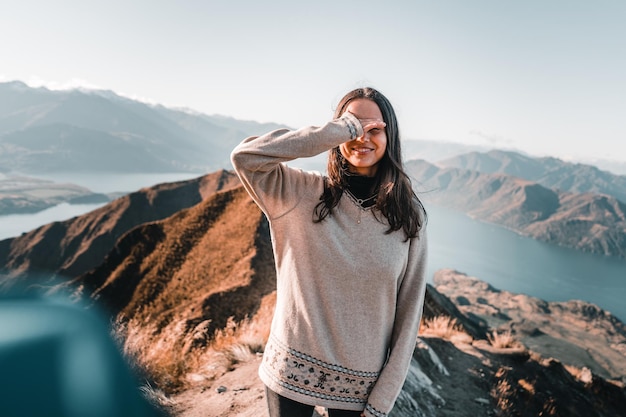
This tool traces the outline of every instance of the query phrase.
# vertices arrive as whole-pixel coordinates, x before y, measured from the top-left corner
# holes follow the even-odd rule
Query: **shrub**
[[[487,336],[489,342],[493,347],[502,349],[509,348],[519,347],[520,343],[513,337],[511,330],[508,330],[501,332],[495,330],[490,333]]]
[[[463,342],[467,343],[471,343],[472,337],[462,330],[461,326],[458,324],[456,319],[444,315],[440,315],[432,318],[423,320],[420,330],[420,334],[427,336],[433,336],[442,338],[446,340]]]

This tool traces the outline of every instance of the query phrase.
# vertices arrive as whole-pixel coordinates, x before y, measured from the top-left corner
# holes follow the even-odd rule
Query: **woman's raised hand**
[[[360,122],[362,126],[364,133],[366,133],[372,130],[377,129],[384,129],[386,125],[386,124],[383,120],[377,119],[359,119]]]
[[[360,118],[356,115],[354,113],[348,112],[355,116],[361,124],[364,133],[368,132],[375,129],[383,129],[386,127],[386,123],[382,119],[376,118]]]

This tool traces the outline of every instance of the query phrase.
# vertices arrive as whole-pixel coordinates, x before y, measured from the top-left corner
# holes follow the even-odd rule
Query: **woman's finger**
[[[385,128],[386,124],[384,121],[376,119],[371,119],[367,120],[360,120],[362,125],[363,131],[365,132],[369,131],[373,129],[381,129]]]

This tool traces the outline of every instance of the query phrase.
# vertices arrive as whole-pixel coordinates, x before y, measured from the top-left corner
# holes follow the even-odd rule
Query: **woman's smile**
[[[372,148],[358,146],[356,146],[352,148],[353,151],[360,155],[365,155],[375,150]]]

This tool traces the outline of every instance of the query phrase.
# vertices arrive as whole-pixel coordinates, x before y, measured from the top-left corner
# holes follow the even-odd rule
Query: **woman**
[[[232,153],[232,162],[244,186],[269,220],[277,274],[277,302],[270,335],[259,371],[260,378],[265,383],[270,417],[311,416],[315,405],[326,407],[330,416],[387,416],[402,388],[414,349],[424,298],[426,253],[425,212],[402,168],[399,131],[393,107],[382,94],[370,87],[350,91],[339,103],[333,120],[321,127],[308,127],[294,131],[278,130],[259,137],[246,138]],[[289,167],[282,163],[296,158],[313,156],[330,149],[326,176]]]

